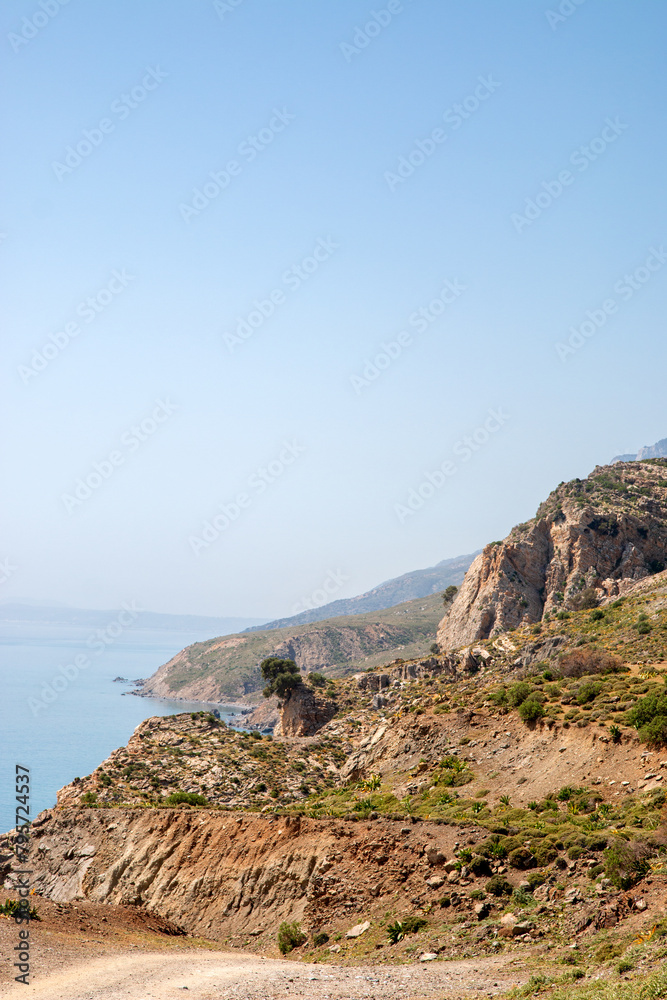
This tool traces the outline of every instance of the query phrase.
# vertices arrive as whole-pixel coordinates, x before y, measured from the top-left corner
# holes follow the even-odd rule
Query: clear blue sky
[[[283,615],[321,586],[331,570],[344,576],[333,597],[357,594],[386,578],[474,549],[528,518],[555,484],[667,435],[664,393],[667,352],[664,329],[667,247],[665,4],[603,1],[557,3],[456,0],[290,2],[181,0],[45,1],[9,0],[2,7],[4,155],[0,217],[4,330],[2,469],[5,477],[0,555],[12,568],[0,594],[107,608],[132,600],[151,610],[222,615]],[[474,454],[462,441],[477,430]]]

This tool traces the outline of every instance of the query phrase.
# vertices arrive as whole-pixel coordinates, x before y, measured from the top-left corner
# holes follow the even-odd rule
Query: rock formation
[[[667,460],[659,459],[596,468],[587,479],[561,484],[540,507],[535,518],[514,528],[506,540],[488,545],[474,561],[448,614],[441,621],[437,639],[444,652],[505,632],[527,622],[539,622],[544,613],[577,606],[585,592],[590,602],[617,596],[638,580],[663,570],[667,562]]]
[[[308,686],[301,684],[293,690],[283,704],[279,721],[275,729],[275,736],[298,737],[311,736],[333,718],[337,707],[335,703],[320,697]]]

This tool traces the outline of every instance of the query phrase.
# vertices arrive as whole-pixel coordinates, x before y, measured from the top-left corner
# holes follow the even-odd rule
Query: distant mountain
[[[612,464],[618,462],[641,461],[653,458],[658,458],[667,457],[667,437],[650,446],[644,446],[635,454],[627,454],[619,455],[612,459]]]
[[[363,614],[386,609],[405,602],[429,596],[451,585],[460,585],[467,570],[478,552],[444,560],[432,567],[407,573],[383,583],[363,594],[356,597],[334,601],[292,616],[248,628],[244,631],[263,631],[294,627],[343,616]]]
[[[122,609],[106,610],[81,609],[25,602],[0,604],[0,624],[50,625],[92,629],[104,627],[117,618]],[[201,634],[209,637],[237,632],[251,625],[261,624],[262,619],[242,618],[223,618],[189,615],[174,615],[144,611],[140,611],[133,628],[163,631],[190,632]]]

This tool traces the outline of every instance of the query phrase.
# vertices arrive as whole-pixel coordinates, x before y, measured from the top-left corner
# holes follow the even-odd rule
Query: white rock
[[[423,953],[420,957],[420,962],[426,962],[433,961],[437,959],[437,953],[431,953]]]
[[[346,932],[346,938],[356,938],[360,936],[364,933],[369,929],[371,925],[369,921],[362,922],[364,923],[356,925],[352,928]]]

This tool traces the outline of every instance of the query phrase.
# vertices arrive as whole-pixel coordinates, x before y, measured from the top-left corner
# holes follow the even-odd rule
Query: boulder
[[[363,934],[369,929],[371,925],[369,921],[364,922],[356,925],[346,932],[346,938],[351,939],[359,937]]]

